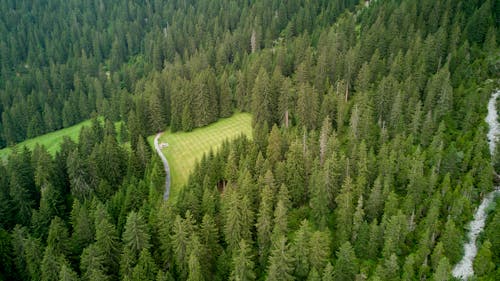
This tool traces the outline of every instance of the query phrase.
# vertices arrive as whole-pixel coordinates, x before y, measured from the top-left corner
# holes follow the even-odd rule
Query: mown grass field
[[[177,133],[165,132],[159,139],[159,143],[168,143],[168,147],[162,149],[169,163],[171,174],[171,196],[174,201],[180,188],[187,182],[189,175],[192,171],[196,162],[200,160],[204,154],[209,152],[211,148],[215,151],[221,146],[224,140],[233,139],[243,134],[252,139],[251,116],[249,113],[238,113],[229,118],[222,119],[217,122],[205,127],[196,129],[191,132],[175,132]]]
[[[80,131],[83,126],[91,126],[91,120],[89,119],[73,126],[42,135],[31,139],[26,140],[14,146],[19,149],[25,146],[32,150],[37,144],[44,145],[50,154],[54,155],[59,148],[64,136],[70,137],[71,139],[77,141]],[[0,160],[5,161],[14,148],[8,147],[0,150]]]

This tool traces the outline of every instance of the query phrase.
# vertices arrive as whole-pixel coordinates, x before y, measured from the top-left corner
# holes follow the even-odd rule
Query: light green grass
[[[233,139],[243,134],[252,139],[251,115],[247,113],[238,113],[229,118],[222,119],[217,122],[205,127],[196,129],[191,132],[175,132],[177,133],[166,132],[162,135],[159,141],[161,143],[168,143],[168,146],[162,150],[168,160],[171,173],[171,197],[174,201],[181,187],[186,184],[190,173],[192,172],[196,162],[200,160],[204,154],[209,152],[212,148],[215,152],[221,146],[224,141]]]
[[[38,144],[45,146],[49,153],[53,155],[57,152],[64,137],[66,136],[70,138],[75,141],[77,140],[81,129],[84,126],[91,126],[91,121],[90,119],[70,127],[59,130],[49,133],[30,139],[24,141],[14,146],[19,149],[25,146],[31,150]],[[0,158],[3,162],[6,160],[8,155],[12,152],[13,148],[12,147],[8,147],[0,150]]]

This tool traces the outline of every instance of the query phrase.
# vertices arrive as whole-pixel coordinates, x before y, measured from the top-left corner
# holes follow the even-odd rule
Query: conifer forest
[[[500,101],[500,31],[500,0],[87,0],[0,0],[0,147],[13,149],[6,159],[0,161],[0,280],[69,281],[119,280],[196,281],[321,281],[500,280],[500,191],[500,144],[496,146]],[[197,161],[186,183],[171,182],[177,196],[164,198],[166,177],[171,180],[152,142],[157,132],[189,132],[242,112],[252,115],[252,134],[227,140]],[[66,136],[54,154],[41,144],[31,149],[15,144],[86,121],[91,120],[74,140]],[[477,247],[468,276],[457,276],[454,269],[461,263],[479,209],[484,213],[484,225],[472,242]]]

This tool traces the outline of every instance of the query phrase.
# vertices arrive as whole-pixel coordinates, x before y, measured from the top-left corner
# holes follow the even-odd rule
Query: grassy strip
[[[25,146],[31,150],[38,144],[45,146],[49,153],[53,155],[57,152],[63,139],[64,136],[70,137],[72,140],[77,141],[80,131],[83,126],[91,126],[91,121],[90,119],[70,127],[59,130],[49,133],[30,139],[24,141],[18,144],[13,147],[8,147],[0,150],[0,160],[5,161],[14,148],[19,149]]]
[[[196,162],[200,160],[204,154],[209,152],[212,148],[215,152],[226,139],[233,139],[243,134],[251,138],[252,136],[251,119],[251,115],[247,113],[238,113],[229,118],[222,119],[217,122],[202,128],[195,129],[191,132],[175,132],[177,133],[165,132],[160,139],[160,143],[168,143],[168,147],[162,149],[169,163],[171,174],[171,199],[175,200],[180,188],[187,182],[189,175],[192,171]]]

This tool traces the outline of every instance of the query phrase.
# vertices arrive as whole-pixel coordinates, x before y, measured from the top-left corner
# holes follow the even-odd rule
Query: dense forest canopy
[[[232,109],[228,88],[236,79],[235,72],[251,52],[272,46],[284,38],[290,38],[306,32],[312,33],[314,28],[331,25],[344,8],[352,8],[357,1],[315,1],[311,3],[297,0],[284,2],[280,1],[64,1],[2,1],[0,24],[0,106],[1,122],[0,147],[71,125],[88,118],[95,113],[106,116],[113,120],[126,119],[134,103],[142,103],[136,111],[151,111],[153,122],[147,132],[171,124],[180,128],[184,99],[192,100],[213,109],[214,102],[222,103],[220,110],[203,112],[206,116],[195,116],[194,126],[205,125],[220,116],[227,116]],[[140,82],[141,78],[158,76],[162,69],[166,77],[175,77],[184,88],[165,89],[165,78],[157,78],[154,83]],[[204,87],[204,83],[209,83],[210,87],[198,95],[199,100],[188,97],[182,92]],[[131,100],[131,94],[148,95],[147,100]],[[170,103],[183,103],[175,107],[181,113],[171,112]],[[170,68],[175,65],[183,67],[182,75],[175,69]],[[183,80],[187,80],[194,85],[184,85]]]
[[[53,157],[42,147],[15,150],[6,163],[0,164],[0,280],[427,280],[451,280],[451,268],[461,258],[465,227],[482,196],[493,189],[494,167],[500,167],[500,153],[495,154],[493,168],[486,139],[485,108],[492,91],[499,86],[499,1],[460,0],[403,0],[353,1],[264,1],[195,0],[169,1],[0,1],[0,148],[93,117],[92,126],[83,128],[76,143],[67,138]],[[253,113],[253,140],[242,137],[203,157],[183,188],[176,202],[162,200],[164,177],[162,165],[145,138],[162,129],[189,131],[230,115],[237,110]],[[500,209],[491,211],[474,268],[478,280],[493,280],[500,275]],[[114,121],[125,122],[116,133]]]

